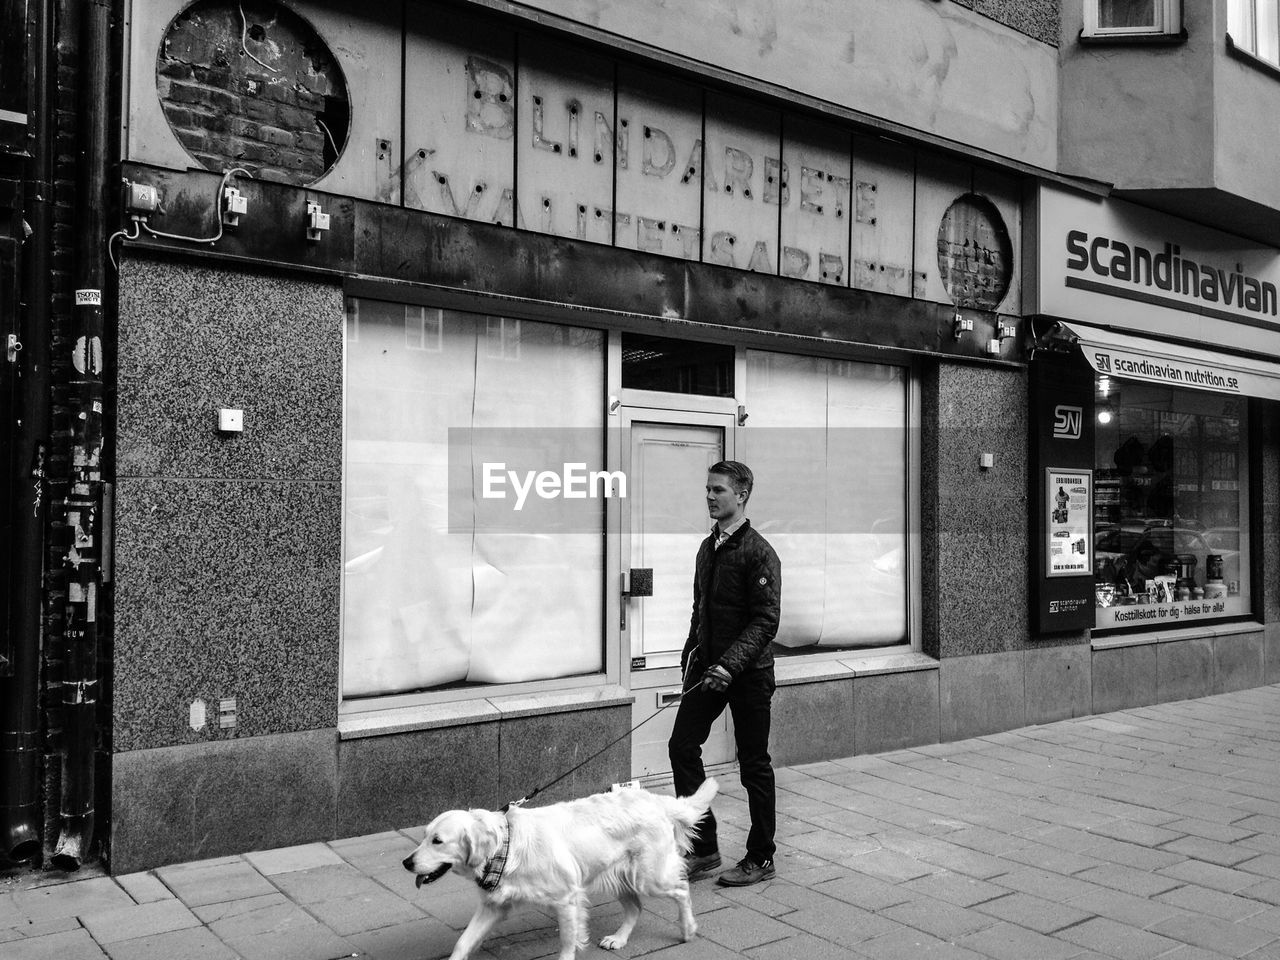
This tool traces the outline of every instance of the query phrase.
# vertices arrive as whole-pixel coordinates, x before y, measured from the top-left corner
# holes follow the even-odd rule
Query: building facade
[[[100,284],[75,274],[49,406],[68,448],[61,497],[45,496],[44,650],[34,751],[4,759],[32,783],[40,851],[63,869],[101,855],[114,871],[413,825],[445,806],[496,806],[543,788],[552,799],[667,775],[665,746],[690,608],[693,555],[708,526],[701,490],[709,463],[740,458],[757,474],[748,515],[780,553],[784,582],[772,748],[777,763],[796,763],[966,737],[1110,709],[1274,682],[1279,676],[1275,425],[1279,201],[1259,162],[1267,144],[1213,135],[1227,115],[1280,98],[1264,29],[1245,36],[1242,8],[1215,3],[1088,4],[845,0],[695,4],[424,0],[397,5],[163,0],[116,9],[113,21],[75,33],[106,55],[104,193]],[[722,725],[706,746],[709,766],[732,768],[732,731]],[[1173,82],[1199,70],[1195,105],[1190,111]],[[92,712],[97,736],[87,748],[71,735]],[[1128,140],[1140,124],[1152,157],[1140,163]],[[1151,101],[1132,107],[1134,78],[1150,83]],[[33,803],[0,806],[17,823]]]

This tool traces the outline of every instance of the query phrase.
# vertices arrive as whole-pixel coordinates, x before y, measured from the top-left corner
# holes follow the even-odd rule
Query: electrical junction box
[[[224,206],[222,219],[225,226],[238,226],[239,218],[247,213],[247,199],[237,188],[229,186],[224,190],[223,202]]]
[[[124,205],[127,212],[136,219],[145,219],[157,210],[160,202],[157,188],[151,185],[126,181]]]
[[[315,241],[319,240],[323,232],[330,230],[330,214],[324,212],[319,204],[312,201],[307,201],[307,224],[306,235],[308,240]]]
[[[222,432],[243,432],[243,410],[239,409],[234,409],[224,408],[219,410],[219,430]]]

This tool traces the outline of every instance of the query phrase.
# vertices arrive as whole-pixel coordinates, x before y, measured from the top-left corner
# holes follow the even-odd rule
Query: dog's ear
[[[501,831],[498,826],[490,822],[491,816],[485,816],[490,812],[477,810],[472,812],[473,816],[464,833],[462,841],[466,855],[466,862],[472,866],[479,867],[497,853],[502,841]]]

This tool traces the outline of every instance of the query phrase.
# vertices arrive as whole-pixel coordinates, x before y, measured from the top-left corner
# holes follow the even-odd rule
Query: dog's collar
[[[510,823],[504,816],[504,824],[502,844],[497,853],[484,863],[482,874],[476,878],[477,885],[486,892],[493,892],[498,886],[503,876],[508,858],[510,842]]]

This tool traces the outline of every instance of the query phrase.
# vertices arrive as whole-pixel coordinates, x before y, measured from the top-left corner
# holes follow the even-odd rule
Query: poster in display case
[[[1088,575],[1093,573],[1092,544],[1090,535],[1092,475],[1092,470],[1075,470],[1064,468],[1045,468],[1045,509],[1047,514],[1045,529],[1045,576],[1049,578]]]

